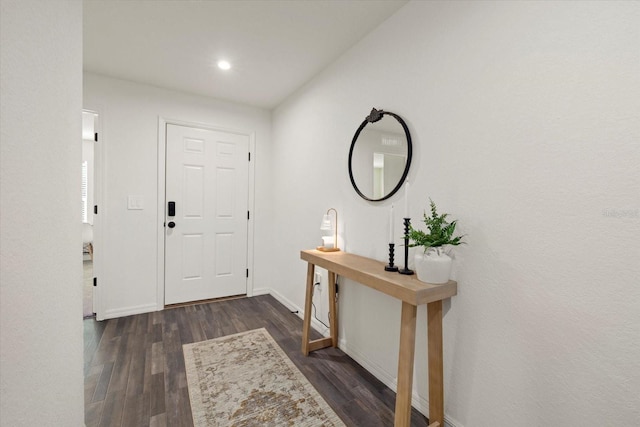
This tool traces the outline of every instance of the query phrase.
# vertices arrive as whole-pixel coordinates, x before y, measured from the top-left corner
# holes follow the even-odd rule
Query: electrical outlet
[[[322,276],[320,272],[315,272],[314,275],[314,284],[320,284],[320,289],[322,286],[321,287],[322,282]]]

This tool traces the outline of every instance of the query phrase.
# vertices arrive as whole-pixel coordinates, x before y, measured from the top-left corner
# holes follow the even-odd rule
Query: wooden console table
[[[338,313],[336,303],[336,275],[342,276],[379,291],[402,301],[396,406],[395,411],[395,427],[410,427],[410,422],[417,305],[427,304],[428,361],[429,383],[429,427],[444,426],[444,405],[442,335],[442,300],[457,294],[457,283],[453,281],[440,285],[433,285],[421,282],[414,276],[408,276],[385,271],[383,262],[344,252],[323,252],[316,250],[304,250],[300,252],[301,259],[308,262],[304,319],[302,337],[302,352],[306,356],[309,352],[331,346],[338,347]],[[330,337],[309,341],[315,266],[321,267],[329,271],[329,299]]]

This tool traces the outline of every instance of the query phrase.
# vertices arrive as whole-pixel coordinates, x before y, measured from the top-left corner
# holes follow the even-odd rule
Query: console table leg
[[[415,346],[416,317],[417,307],[408,303],[403,301],[402,306],[398,369],[397,390],[394,427],[409,427],[411,423],[411,409],[412,387]]]
[[[336,300],[336,274],[332,272],[329,272],[329,304],[330,326],[330,334],[332,342],[332,346],[335,348],[338,347],[338,316]]]
[[[443,352],[442,329],[442,300],[438,300],[427,304],[428,331],[428,359],[429,381],[429,420],[430,424],[437,422],[441,425],[444,425],[444,397],[443,374]]]
[[[311,263],[308,263],[306,289],[304,318],[303,322],[302,341],[302,352],[306,357],[310,352],[309,346],[310,343],[309,338],[311,319],[312,306],[313,290],[313,279],[315,266]]]

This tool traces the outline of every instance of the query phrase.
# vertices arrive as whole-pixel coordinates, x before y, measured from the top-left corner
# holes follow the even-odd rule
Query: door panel
[[[249,138],[245,135],[167,124],[166,141],[166,194],[165,209],[169,201],[175,201],[175,216],[166,218],[167,223],[174,220],[175,228],[165,227],[165,304],[170,304],[242,294],[246,294],[248,182],[248,152]]]

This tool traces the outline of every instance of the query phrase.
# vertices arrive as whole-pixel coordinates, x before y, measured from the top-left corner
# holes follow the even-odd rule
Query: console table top
[[[451,297],[457,294],[457,282],[450,280],[444,284],[430,284],[419,281],[415,275],[403,275],[396,272],[384,271],[385,263],[369,258],[341,251],[333,252],[324,252],[313,249],[311,250],[301,250],[300,255],[302,260],[335,273],[340,276],[348,278],[369,287],[413,305],[421,305]]]

